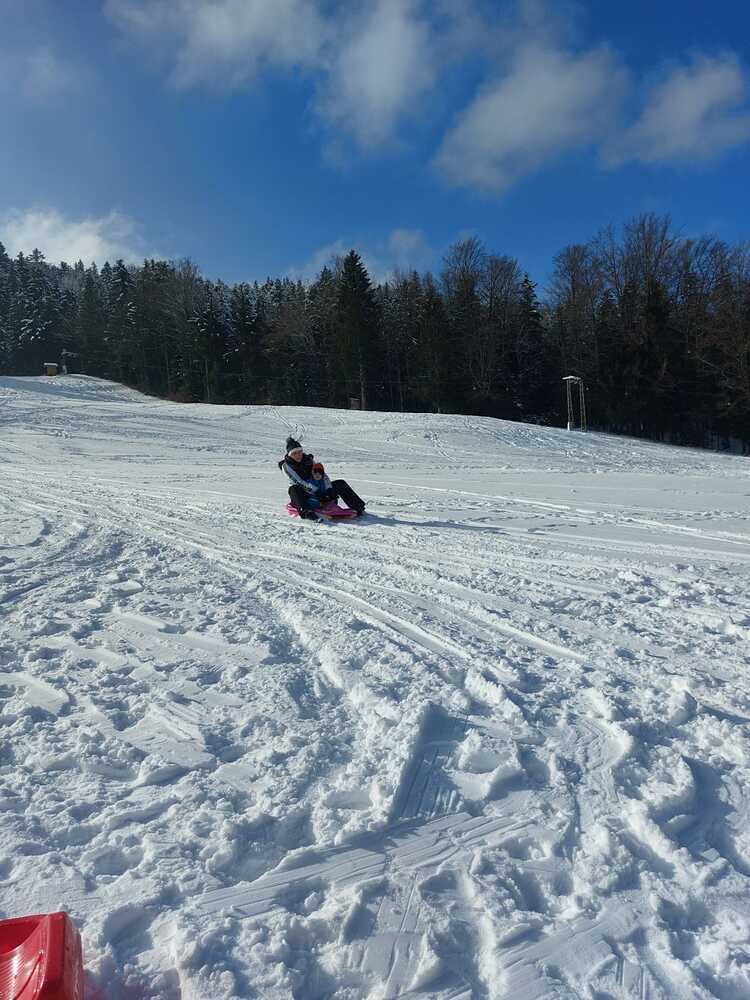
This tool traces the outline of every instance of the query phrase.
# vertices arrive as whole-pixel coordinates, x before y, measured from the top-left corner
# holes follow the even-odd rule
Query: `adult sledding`
[[[304,453],[302,446],[296,439],[289,437],[286,442],[286,455],[277,465],[291,481],[289,489],[290,502],[287,506],[288,514],[307,520],[343,520],[361,516],[365,511],[365,503],[343,479],[330,481],[322,464],[314,461],[314,455]],[[348,507],[341,508],[338,504],[340,498]]]

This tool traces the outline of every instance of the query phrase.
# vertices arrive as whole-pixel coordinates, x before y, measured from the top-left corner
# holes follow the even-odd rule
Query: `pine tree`
[[[108,301],[107,320],[104,339],[108,354],[107,368],[118,380],[127,384],[137,384],[137,364],[135,334],[135,319],[134,284],[133,278],[123,261],[119,259],[111,271],[111,279],[108,283]]]
[[[214,283],[206,281],[203,285],[201,300],[197,307],[195,318],[196,342],[196,352],[203,367],[204,391],[204,400],[209,403],[216,395],[216,388],[227,347],[227,336],[229,326],[227,292],[226,286],[222,282]]]
[[[44,361],[57,361],[61,345],[61,321],[59,289],[55,279],[57,273],[45,263],[43,254],[35,249],[27,258],[20,252],[15,262],[16,283],[10,313],[10,339],[14,365],[22,374],[36,374],[41,372]]]
[[[174,318],[170,306],[170,293],[173,283],[173,268],[168,262],[148,259],[136,273],[133,290],[135,309],[134,320],[139,369],[139,386],[148,391],[154,390],[171,396],[173,388],[172,358],[175,350]]]
[[[71,349],[77,353],[77,365],[80,371],[88,374],[97,375],[102,372],[105,359],[102,355],[105,323],[105,312],[96,269],[93,265],[85,273],[83,285],[79,301],[75,327],[75,345]]]
[[[361,409],[366,409],[375,402],[373,396],[378,387],[382,394],[382,381],[379,388],[376,381],[376,365],[379,355],[380,317],[369,275],[359,255],[353,250],[343,259],[338,290],[338,318],[336,336],[337,361],[339,366],[342,404],[349,396],[358,396]]]
[[[12,288],[12,278],[13,264],[5,249],[4,245],[0,241],[0,373],[8,372],[11,368],[13,353],[11,342],[10,320]]]
[[[546,336],[542,318],[541,307],[536,295],[536,286],[525,273],[521,283],[519,307],[518,330],[516,345],[518,405],[519,416],[531,416],[538,418],[544,413],[549,396],[552,369],[551,342]]]
[[[256,336],[255,300],[251,286],[246,283],[240,283],[232,288],[229,300],[225,363],[226,372],[235,377],[229,381],[228,398],[237,401],[256,402],[260,391],[261,367],[260,362],[261,354]]]
[[[338,279],[329,267],[324,266],[315,282],[312,283],[307,292],[306,326],[309,342],[306,352],[307,361],[313,378],[314,390],[311,401],[318,405],[329,405],[337,399],[336,380],[335,346],[337,323],[338,295]]]

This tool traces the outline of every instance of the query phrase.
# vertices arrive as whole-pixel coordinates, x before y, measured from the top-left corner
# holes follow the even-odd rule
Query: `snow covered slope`
[[[432,997],[437,998],[738,998],[750,996],[750,461],[742,459],[471,417],[366,413],[299,408],[186,406],[155,401],[106,382],[73,377],[0,380],[0,905],[3,915],[65,907],[82,928],[91,996],[130,998]],[[290,431],[366,497],[372,517],[349,524],[308,524],[285,516],[285,482],[275,466]]]

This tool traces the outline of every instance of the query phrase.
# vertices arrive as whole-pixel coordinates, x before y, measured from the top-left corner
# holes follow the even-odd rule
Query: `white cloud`
[[[80,92],[83,88],[84,78],[83,72],[71,62],[63,58],[48,46],[40,46],[25,54],[10,57],[13,75],[17,79],[22,95],[34,103],[47,104]]]
[[[519,48],[506,75],[484,87],[445,137],[435,160],[436,165],[449,182],[461,186],[471,186],[487,192],[502,192],[521,177],[571,149],[591,144],[605,134],[617,119],[627,80],[626,73],[610,50],[601,48],[577,55],[552,47],[526,43]]]
[[[629,160],[638,160],[645,163],[713,159],[733,147],[750,141],[750,108],[748,104],[748,79],[735,55],[728,54],[718,58],[697,57],[687,66],[676,68],[651,91],[646,106],[637,122],[607,150],[606,161],[613,167]]]
[[[173,63],[170,79],[179,87],[203,85],[219,90],[246,87],[265,69],[299,70],[310,76],[317,91],[313,107],[325,122],[354,139],[361,147],[372,147],[391,141],[400,122],[417,111],[426,93],[434,84],[441,64],[466,47],[471,5],[468,0],[466,14],[449,16],[425,0],[375,0],[371,3],[352,5],[338,0],[120,0],[107,0],[104,8],[115,24],[141,41],[167,51]]]
[[[117,25],[144,41],[172,50],[174,58],[173,81],[179,88],[203,84],[218,89],[235,89],[248,84],[266,67],[296,68],[312,68],[318,65],[328,29],[315,4],[304,0],[162,0],[107,0],[105,10]]]
[[[336,44],[329,74],[322,87],[317,106],[321,114],[332,124],[351,134],[362,147],[373,147],[390,140],[400,120],[417,109],[424,94],[433,85],[437,72],[438,46],[429,21],[420,15],[417,0],[377,0],[349,28],[345,36]]]
[[[434,263],[435,253],[420,230],[398,228],[393,230],[385,240],[372,242],[337,240],[319,248],[302,265],[290,267],[287,275],[295,280],[313,281],[324,266],[329,265],[338,257],[344,256],[353,248],[361,255],[373,283],[383,282],[392,278],[395,271],[426,270]]]
[[[629,75],[617,55],[608,46],[574,52],[571,40],[579,35],[569,6],[558,12],[547,0],[522,0],[500,7],[478,0],[306,0],[105,0],[104,11],[123,32],[167,56],[171,82],[178,88],[205,87],[220,91],[249,87],[264,72],[298,73],[308,80],[313,94],[311,107],[326,127],[326,151],[331,162],[347,163],[351,142],[365,151],[391,143],[428,105],[446,99],[439,86],[446,67],[464,58],[476,69],[491,60],[495,69],[444,137],[433,163],[450,183],[496,194],[570,150],[598,146],[605,164],[614,165],[635,159],[647,162],[712,157],[750,138],[750,113],[742,107],[749,86],[736,58],[702,59],[674,71],[654,89],[640,119],[625,132],[620,111],[629,86]],[[44,65],[39,63],[39,78],[45,80]]]
[[[133,262],[143,258],[137,249],[139,242],[134,221],[125,215],[114,211],[103,217],[72,220],[65,217],[58,211],[50,208],[35,208],[22,213],[12,214],[0,222],[0,238],[11,256],[21,252],[27,254],[38,248],[50,263],[56,264],[62,261],[72,264],[80,259],[87,265],[94,261],[100,266],[107,260],[113,262],[119,258]]]

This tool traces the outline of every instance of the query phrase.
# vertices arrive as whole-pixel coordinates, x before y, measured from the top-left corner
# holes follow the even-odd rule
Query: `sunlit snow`
[[[66,908],[82,931],[90,997],[201,1000],[300,998],[743,998],[750,994],[750,459],[468,416],[365,413],[304,407],[171,405],[96,379],[0,378],[0,916]],[[300,522],[287,517],[285,481],[276,465],[290,432],[368,501],[368,517],[344,525]]]

